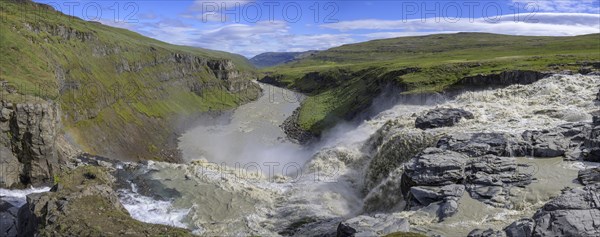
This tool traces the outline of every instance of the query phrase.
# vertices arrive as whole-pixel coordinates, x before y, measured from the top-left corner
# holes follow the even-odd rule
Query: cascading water
[[[397,150],[419,150],[442,135],[474,132],[502,132],[510,134],[519,134],[526,130],[552,128],[567,122],[591,121],[590,112],[599,108],[593,101],[600,82],[600,76],[556,75],[529,85],[515,85],[500,89],[462,93],[452,100],[433,105],[413,105],[399,104],[350,129],[345,126],[333,130],[315,150],[303,149],[282,139],[284,135],[277,126],[298,106],[299,102],[291,102],[266,96],[235,111],[230,124],[219,126],[201,126],[191,130],[181,138],[181,147],[189,163],[183,165],[149,162],[145,178],[159,181],[165,188],[177,191],[169,200],[172,206],[158,213],[182,218],[172,223],[180,223],[200,234],[215,235],[284,235],[327,234],[335,231],[338,222],[370,211],[387,212],[399,218],[403,217],[409,220],[412,230],[440,234],[466,235],[470,229],[477,227],[501,227],[516,219],[531,215],[534,210],[566,186],[576,186],[572,181],[578,169],[590,164],[579,162],[563,162],[561,158],[544,159],[516,158],[517,162],[529,164],[536,169],[532,173],[537,180],[523,189],[519,189],[520,194],[512,201],[514,208],[509,209],[487,205],[464,194],[457,214],[440,222],[418,211],[403,211],[401,194],[396,190],[402,171],[402,164],[410,155]],[[414,127],[415,116],[435,107],[460,108],[473,112],[475,119],[462,121],[453,127],[439,128],[423,131]],[[146,197],[135,195],[124,195],[125,207],[135,214],[137,205],[148,205]],[[125,189],[123,193],[133,192]]]

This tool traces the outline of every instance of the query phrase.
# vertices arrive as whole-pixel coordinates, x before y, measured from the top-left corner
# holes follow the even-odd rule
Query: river
[[[137,194],[135,184],[128,190],[121,190],[121,199],[134,218],[149,222],[167,224],[188,228],[198,234],[211,235],[284,235],[331,234],[342,220],[362,214],[366,173],[373,154],[363,148],[366,141],[374,136],[377,130],[390,121],[398,125],[397,130],[390,133],[414,131],[414,115],[436,107],[463,108],[475,114],[475,119],[461,122],[453,127],[433,129],[436,134],[450,134],[462,132],[501,132],[517,134],[529,129],[548,129],[567,122],[591,122],[590,112],[598,108],[592,101],[600,83],[600,76],[554,76],[529,85],[516,85],[501,89],[462,93],[456,98],[439,104],[417,105],[399,104],[374,116],[356,126],[340,126],[325,136],[329,138],[310,148],[304,148],[288,141],[279,126],[300,104],[300,96],[290,91],[262,84],[263,96],[257,100],[237,108],[227,123],[193,128],[181,136],[180,143],[187,164],[172,164],[153,162],[140,166],[145,179],[157,181],[172,194],[162,201]],[[565,162],[562,158],[536,159],[516,156],[517,162],[532,165],[536,182],[522,189],[513,198],[514,209],[491,207],[464,194],[460,200],[459,213],[441,222],[419,212],[390,209],[385,212],[409,220],[412,231],[449,236],[464,236],[474,228],[501,228],[520,218],[531,216],[539,207],[566,187],[579,186],[574,180],[579,169],[597,164],[578,162]],[[550,115],[539,111],[551,111]]]

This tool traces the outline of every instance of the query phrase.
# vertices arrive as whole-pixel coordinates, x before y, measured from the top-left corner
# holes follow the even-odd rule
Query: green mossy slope
[[[55,101],[61,104],[64,128],[84,150],[101,155],[124,159],[155,159],[177,161],[177,156],[174,130],[180,125],[175,122],[187,120],[201,112],[229,110],[258,97],[261,89],[249,80],[257,78],[253,68],[244,57],[223,52],[167,44],[127,30],[106,26],[96,22],[89,22],[60,13],[45,5],[24,1],[1,1],[0,6],[0,78],[2,85],[0,92],[3,100],[15,103],[31,103],[35,98]]]

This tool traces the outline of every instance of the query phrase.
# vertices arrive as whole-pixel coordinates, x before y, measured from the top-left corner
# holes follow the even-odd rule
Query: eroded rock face
[[[0,128],[1,132],[0,137],[0,151],[3,155],[0,161],[7,165],[6,169],[10,169],[6,176],[3,176],[0,187],[14,187],[20,183],[38,185],[50,182],[52,178],[54,170],[58,170],[58,156],[55,145],[56,137],[60,129],[60,110],[58,105],[52,103],[32,104],[20,104],[2,103],[1,108]]]
[[[468,119],[473,119],[474,117],[472,113],[462,109],[450,108],[437,108],[439,109],[430,110],[425,114],[416,118],[415,125],[416,127],[422,129],[426,129],[442,127],[449,127],[453,126],[457,123],[463,118]]]

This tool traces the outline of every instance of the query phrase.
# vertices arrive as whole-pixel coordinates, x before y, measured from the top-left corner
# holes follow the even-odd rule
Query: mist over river
[[[222,124],[194,127],[181,136],[179,144],[187,164],[174,164],[158,162],[139,164],[128,163],[121,168],[129,179],[129,187],[120,190],[121,200],[134,218],[148,222],[166,224],[187,228],[204,235],[261,235],[266,236],[289,235],[334,235],[340,222],[360,215],[375,216],[379,222],[373,226],[406,226],[410,231],[448,236],[466,236],[473,228],[491,228],[500,229],[521,218],[531,216],[536,210],[566,187],[577,187],[577,170],[597,164],[578,161],[563,161],[562,157],[540,159],[527,156],[505,157],[503,161],[510,162],[519,174],[533,177],[531,184],[511,187],[510,192],[500,200],[475,198],[464,192],[459,193],[458,211],[455,215],[441,220],[426,209],[409,208],[401,193],[392,190],[400,185],[403,163],[398,164],[397,156],[384,155],[391,152],[402,152],[399,147],[412,148],[415,137],[439,137],[448,135],[490,132],[519,135],[527,130],[551,129],[566,123],[591,122],[590,112],[599,108],[593,101],[600,82],[600,76],[555,75],[529,85],[513,85],[506,88],[463,93],[455,98],[436,104],[406,104],[401,101],[395,106],[379,113],[355,126],[341,125],[324,135],[324,140],[310,147],[303,147],[288,141],[279,126],[301,103],[301,96],[293,92],[263,84],[263,95],[257,100],[240,107]],[[464,109],[473,113],[474,119],[460,121],[456,126],[431,129],[425,131],[415,128],[415,117],[438,107]],[[404,143],[393,146],[388,142],[398,138]],[[385,228],[373,233],[384,234],[394,229]]]

